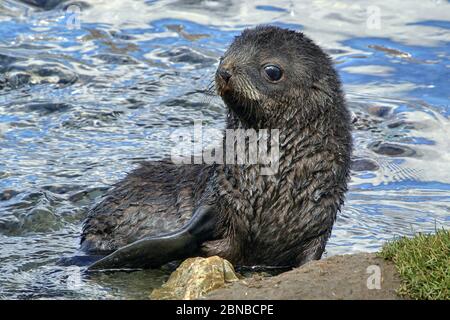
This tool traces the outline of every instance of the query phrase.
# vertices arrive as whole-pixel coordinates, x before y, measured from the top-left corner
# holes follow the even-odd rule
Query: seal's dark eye
[[[264,67],[264,71],[266,75],[269,80],[274,82],[280,80],[282,76],[282,72],[281,68],[275,65],[267,65],[265,66]]]

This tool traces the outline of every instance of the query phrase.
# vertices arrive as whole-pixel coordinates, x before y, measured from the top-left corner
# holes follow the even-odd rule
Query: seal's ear
[[[202,206],[197,209],[188,224],[178,231],[164,235],[144,238],[119,249],[107,256],[89,266],[88,270],[134,269],[137,268],[154,268],[159,267],[169,262],[182,259],[193,256],[198,252],[202,243],[209,240],[213,239],[217,221],[217,215],[213,206]]]

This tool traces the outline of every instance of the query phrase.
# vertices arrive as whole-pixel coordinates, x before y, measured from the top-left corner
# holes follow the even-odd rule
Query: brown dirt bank
[[[403,299],[394,292],[400,286],[400,280],[393,264],[371,253],[359,253],[357,254],[335,256],[321,260],[310,262],[299,268],[281,274],[277,276],[264,278],[260,277],[248,278],[232,284],[224,288],[216,290],[207,295],[206,299],[282,299]],[[367,285],[368,278],[375,273],[372,268],[368,270],[368,266],[380,266],[381,274],[380,289],[369,289]]]

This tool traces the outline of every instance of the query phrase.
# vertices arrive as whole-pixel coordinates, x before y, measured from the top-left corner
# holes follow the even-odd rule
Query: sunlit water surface
[[[191,1],[97,0],[77,2],[35,0],[19,1],[7,0],[0,3],[0,298],[144,298],[167,278],[167,272],[158,270],[123,273],[85,275],[77,268],[55,266],[59,257],[74,254],[78,248],[81,223],[88,209],[109,186],[135,167],[139,160],[160,158],[170,151],[170,132],[180,127],[190,126],[194,118],[202,117],[207,126],[223,128],[225,111],[221,100],[201,94],[211,81],[219,58],[233,38],[245,27],[263,23],[269,23],[302,30],[324,48],[334,59],[344,84],[349,106],[357,119],[354,132],[354,170],[346,204],[339,216],[327,248],[327,255],[378,250],[384,241],[419,231],[432,232],[437,228],[450,227],[450,135],[449,78],[450,4],[446,1],[358,1],[281,1]]]

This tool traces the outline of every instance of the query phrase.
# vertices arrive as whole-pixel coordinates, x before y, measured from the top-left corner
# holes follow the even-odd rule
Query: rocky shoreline
[[[348,299],[390,299],[404,299],[396,293],[401,283],[399,275],[393,263],[382,258],[373,253],[358,253],[354,254],[333,256],[322,260],[312,261],[302,266],[275,276],[262,276],[258,274],[244,278],[240,275],[231,277],[232,267],[229,262],[218,257],[204,258],[192,258],[187,260],[172,274],[170,279],[162,288],[154,290],[151,295],[150,299],[197,299],[244,300],[276,300],[331,299],[335,300]]]
[[[271,300],[284,299],[288,300],[317,299],[330,299],[334,300],[349,299],[362,299],[367,300],[374,299],[391,300],[404,299],[395,292],[400,285],[400,279],[394,265],[372,253],[360,253],[354,254],[333,256],[322,260],[310,262],[300,267],[273,277],[257,277],[247,278],[230,284],[223,288],[213,291],[203,298],[208,299],[223,299],[227,300],[240,299],[264,299]]]
[[[334,256],[321,260],[309,262],[302,266],[275,276],[270,276],[266,273],[250,273],[245,277],[235,273],[232,264],[217,256],[206,258],[191,258],[182,263],[162,288],[154,290],[150,298],[163,299],[199,299],[242,300],[298,300],[317,299],[340,300],[346,299],[359,300],[390,300],[407,299],[430,300],[450,300],[450,230],[440,229],[434,234],[417,233],[412,238],[404,237],[385,243],[379,253],[360,253]]]

